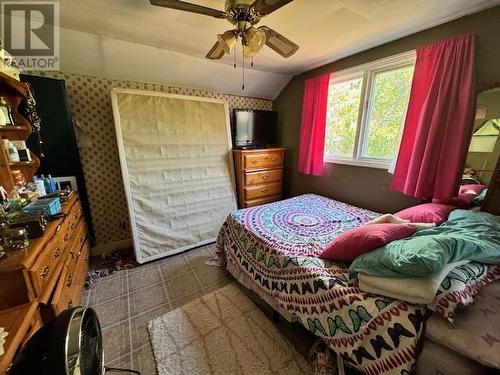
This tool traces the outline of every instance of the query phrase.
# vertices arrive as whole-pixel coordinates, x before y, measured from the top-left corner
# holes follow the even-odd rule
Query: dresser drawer
[[[73,273],[76,266],[77,260],[81,253],[83,248],[82,246],[86,238],[86,227],[83,219],[78,222],[71,244],[68,249],[68,257],[70,272]]]
[[[82,215],[82,210],[81,205],[79,199],[72,207],[70,211],[64,220],[63,226],[60,232],[60,234],[62,241],[62,245],[64,249],[70,244],[74,235],[76,227]]]
[[[277,169],[275,170],[271,170],[256,172],[245,172],[245,185],[257,185],[275,182],[282,182],[282,169]]]
[[[251,200],[269,196],[280,195],[282,191],[282,186],[281,182],[279,183],[275,183],[262,185],[245,187],[245,200]]]
[[[90,249],[88,242],[85,242],[81,249],[77,250],[79,255],[75,258],[68,256],[66,263],[57,285],[51,303],[56,316],[68,308],[79,305],[81,302],[81,296],[88,268],[89,251]]]
[[[265,153],[245,154],[243,156],[243,163],[244,169],[249,170],[255,169],[256,170],[266,168],[277,168],[282,167],[283,163],[283,152],[269,152]]]
[[[282,196],[280,195],[275,195],[277,196],[273,196],[256,199],[249,201],[245,201],[243,206],[247,208],[252,207],[259,206],[265,204],[275,202],[281,200]]]
[[[77,223],[82,216],[82,212],[83,213],[81,204],[80,200],[77,200],[72,207],[69,215],[71,218],[71,222],[73,223]]]
[[[45,245],[43,250],[29,271],[30,277],[33,282],[34,292],[38,298],[47,284],[53,277],[58,277],[54,273],[60,268],[59,263],[63,260],[64,250],[59,232],[56,231],[50,240]],[[57,227],[62,229],[62,225]]]
[[[85,220],[81,219],[76,226],[70,247],[68,252],[70,257],[76,259],[81,251],[83,243],[85,242],[87,235]]]
[[[86,241],[82,247],[80,255],[77,260],[76,264],[76,268],[74,272],[74,278],[76,283],[79,287],[80,290],[82,290],[86,280],[87,276],[88,268],[90,253],[90,249],[91,249],[89,241]]]
[[[51,304],[54,311],[54,315],[57,316],[66,309],[75,306],[79,305],[80,301],[75,298],[76,291],[77,287],[74,281],[74,275],[71,274],[68,265],[66,264],[60,277],[57,285],[55,289],[54,295],[51,301]]]

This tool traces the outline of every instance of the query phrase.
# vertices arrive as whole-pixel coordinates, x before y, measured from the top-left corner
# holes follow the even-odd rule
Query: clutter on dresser
[[[26,230],[28,238],[29,239],[35,238],[43,236],[47,226],[47,218],[42,214],[21,213],[9,220],[8,224],[10,228],[23,228]]]
[[[1,96],[0,97],[0,126],[13,125],[14,125],[14,121],[12,113],[12,109],[10,105],[6,101],[5,97]]]
[[[61,210],[61,202],[58,196],[53,198],[41,198],[35,201],[30,203],[22,208],[23,212],[30,213],[36,213],[43,214],[47,216],[57,215]]]
[[[15,251],[25,249],[29,246],[29,241],[26,229],[18,227],[16,228],[10,228],[2,230],[2,239],[3,249],[6,251]]]
[[[10,142],[16,149],[18,153],[19,159],[19,161],[24,162],[28,162],[32,161],[31,154],[30,150],[28,149],[25,141],[23,140],[11,140]]]
[[[14,182],[14,185],[20,187],[24,186],[27,184],[27,180],[21,170],[11,170],[11,174]]]

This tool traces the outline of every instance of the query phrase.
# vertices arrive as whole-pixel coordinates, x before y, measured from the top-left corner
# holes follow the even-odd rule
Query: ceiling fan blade
[[[253,4],[253,6],[255,10],[258,14],[262,16],[267,15],[271,13],[293,1],[294,0],[256,0]]]
[[[214,60],[220,59],[224,56],[225,52],[223,48],[219,42],[217,41],[208,53],[207,52],[206,58]]]
[[[287,58],[295,54],[299,48],[299,46],[287,38],[266,26],[261,27],[257,28],[264,31],[266,35],[266,45],[284,57]]]
[[[225,12],[207,7],[190,3],[184,1],[176,0],[149,0],[152,5],[164,7],[179,10],[210,16],[217,18],[226,18],[227,14]]]

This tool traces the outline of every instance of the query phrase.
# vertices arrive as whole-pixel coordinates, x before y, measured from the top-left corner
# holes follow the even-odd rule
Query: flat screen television
[[[255,148],[273,146],[277,145],[277,120],[278,116],[276,111],[247,110],[243,109],[235,109],[233,118],[232,129],[233,146],[236,148]]]

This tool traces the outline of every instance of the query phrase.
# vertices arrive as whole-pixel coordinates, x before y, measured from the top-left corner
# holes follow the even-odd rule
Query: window
[[[413,52],[395,56],[336,73],[331,78],[329,90],[325,146],[325,161],[330,162],[387,168],[396,155],[399,145],[402,127],[406,113],[413,74],[415,56]]]

